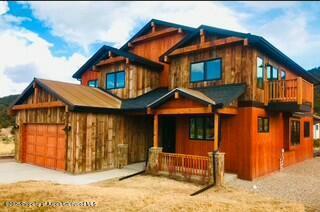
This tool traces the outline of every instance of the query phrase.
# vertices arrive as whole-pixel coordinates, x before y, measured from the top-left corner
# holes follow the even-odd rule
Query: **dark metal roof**
[[[172,90],[168,90],[167,88],[160,88],[149,92],[145,94],[134,99],[122,100],[121,109],[130,111],[145,111],[149,107],[156,107],[161,104],[168,100],[174,95],[174,91],[180,92],[183,96],[190,97],[193,99],[209,104],[215,105],[219,107],[224,107],[229,105],[233,101],[237,99],[245,92],[246,88],[246,84],[231,84],[219,86],[202,88],[190,89],[177,88]]]
[[[168,93],[170,91],[166,88],[158,88],[136,98],[132,99],[122,100],[122,102],[121,109],[126,110],[143,110],[147,109],[147,105],[148,105],[159,98],[160,98]]]
[[[179,88],[175,88],[156,100],[147,105],[148,108],[156,108],[164,103],[171,100],[175,93],[176,92],[180,93],[178,94],[184,97],[189,98],[207,105],[216,105],[216,104],[215,100],[210,98],[201,92],[193,89]]]
[[[130,40],[125,43],[120,49],[121,50],[126,50],[130,47],[128,47],[128,43],[131,42],[138,37],[143,35],[151,30],[151,23],[152,21],[155,25],[162,26],[177,28],[181,28],[183,30],[189,32],[191,32],[197,29],[195,28],[183,25],[172,23],[155,19],[153,19],[148,22],[148,23],[144,25],[144,27],[140,30],[133,36],[130,39]]]
[[[268,55],[273,59],[278,62],[282,64],[294,72],[298,75],[315,84],[319,84],[320,82],[317,78],[314,77],[299,65],[266,40],[262,37],[248,33],[244,33],[223,29],[209,26],[205,25],[200,25],[195,32],[186,37],[181,41],[171,48],[159,58],[162,62],[165,55],[167,55],[176,49],[183,46],[196,37],[200,35],[200,28],[210,33],[222,36],[229,37],[233,36],[248,39],[249,43]]]
[[[216,102],[216,104],[222,104],[224,108],[226,106],[227,106],[233,101],[237,99],[243,94],[244,94],[246,89],[246,85],[244,84],[229,84],[225,85],[211,87],[197,88],[194,89],[201,92]]]
[[[118,56],[122,56],[129,59],[132,63],[137,63],[151,68],[156,71],[160,71],[163,69],[163,65],[160,63],[155,62],[137,55],[130,52],[123,51],[110,46],[108,46],[104,45],[75,73],[74,73],[72,77],[77,79],[81,78],[82,74],[89,69],[90,69],[100,61],[109,57],[108,55],[109,51]]]

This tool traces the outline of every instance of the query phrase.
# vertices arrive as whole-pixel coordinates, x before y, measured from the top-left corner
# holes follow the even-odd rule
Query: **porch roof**
[[[160,105],[167,101],[177,92],[184,96],[209,105],[215,105],[221,107],[227,106],[233,101],[237,99],[245,92],[246,86],[245,84],[228,84],[230,85],[225,85],[210,87],[190,89],[184,88],[176,88],[164,94],[149,104],[146,105],[147,108],[155,108]]]

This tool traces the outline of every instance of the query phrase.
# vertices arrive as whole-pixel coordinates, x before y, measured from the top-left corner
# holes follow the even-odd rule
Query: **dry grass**
[[[304,206],[300,204],[284,202],[242,191],[228,188],[216,189],[212,189],[193,197],[188,195],[201,188],[193,184],[175,181],[165,178],[146,176],[138,176],[119,182],[103,182],[98,184],[82,186],[77,186],[53,184],[48,182],[25,182],[0,186],[0,211],[5,210],[14,210],[19,211],[26,208],[8,208],[3,205],[4,201],[30,201],[34,202],[51,201],[72,201],[76,202],[89,201],[95,201],[98,205],[94,208],[79,207],[73,208],[69,207],[59,208],[40,208],[43,210],[52,210],[75,211],[87,210],[110,211],[304,211]],[[35,211],[39,210],[39,208],[28,208]]]
[[[14,137],[11,133],[12,128],[10,127],[8,128],[6,128],[0,129],[0,156],[7,155],[13,155],[14,151]]]

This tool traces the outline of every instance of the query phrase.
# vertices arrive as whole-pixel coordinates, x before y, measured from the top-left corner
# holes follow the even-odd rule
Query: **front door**
[[[161,138],[163,150],[163,152],[174,153],[175,153],[176,137],[176,122],[175,117],[162,117],[161,120]]]

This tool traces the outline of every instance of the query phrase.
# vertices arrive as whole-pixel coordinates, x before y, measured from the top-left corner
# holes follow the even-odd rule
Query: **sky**
[[[202,24],[259,35],[265,38],[300,65],[307,70],[320,65],[319,51],[320,47],[320,2],[200,2],[74,2],[8,2],[0,1],[0,97],[8,95],[21,93],[35,77],[70,82],[79,83],[71,77],[103,44],[120,47],[146,23],[153,18],[185,25],[196,27]]]

